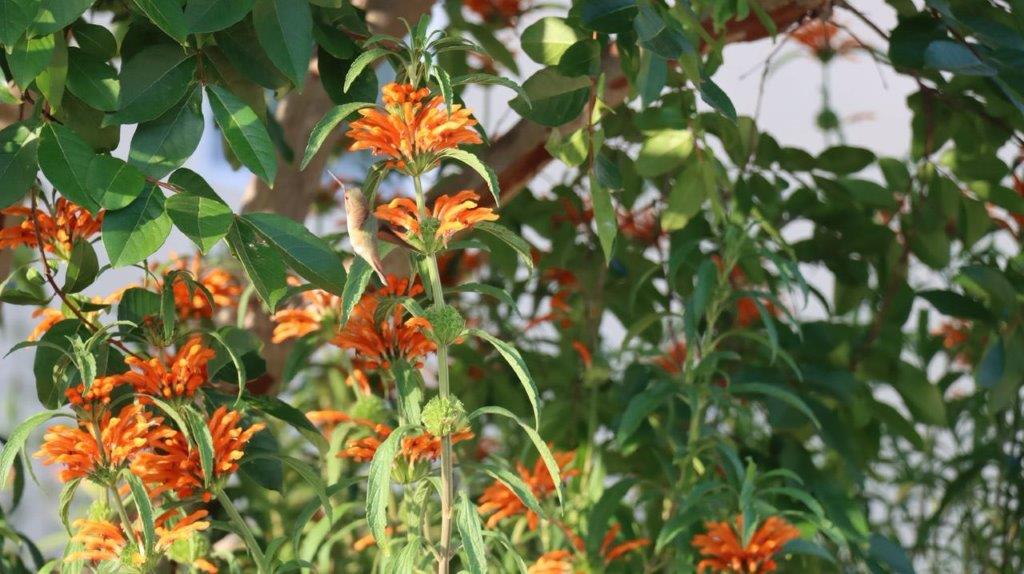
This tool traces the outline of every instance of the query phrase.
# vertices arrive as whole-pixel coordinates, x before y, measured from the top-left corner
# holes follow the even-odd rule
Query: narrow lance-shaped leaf
[[[497,176],[493,170],[482,162],[478,157],[466,151],[457,148],[446,150],[442,155],[460,162],[474,170],[484,180],[492,194],[496,206],[500,204],[500,189]]]
[[[535,383],[524,360],[518,350],[508,343],[499,339],[480,329],[470,329],[471,334],[487,341],[496,349],[514,371],[525,391],[530,402],[533,411],[535,426],[539,428],[539,409],[538,400],[539,394]]]
[[[368,479],[366,505],[366,519],[377,545],[383,549],[387,547],[387,508],[390,495],[390,482],[392,465],[399,449],[403,436],[415,427],[404,425],[394,430],[381,444],[377,449],[370,464]]]
[[[301,169],[305,169],[334,129],[359,109],[375,105],[371,103],[357,102],[334,106],[316,125],[312,131],[301,164]]]
[[[5,489],[11,476],[11,469],[17,456],[24,446],[29,436],[40,424],[57,416],[67,416],[56,411],[44,411],[31,416],[19,424],[8,437],[0,454],[0,490]]]
[[[456,522],[462,541],[463,547],[467,555],[470,574],[485,574],[487,570],[486,549],[483,541],[481,521],[480,517],[465,491],[460,491]]]
[[[498,415],[515,421],[526,434],[538,451],[552,479],[559,502],[563,503],[560,469],[548,446],[535,429],[521,421],[516,415],[504,408],[495,406],[486,406],[477,409],[469,415],[469,419],[473,420],[485,414]]]

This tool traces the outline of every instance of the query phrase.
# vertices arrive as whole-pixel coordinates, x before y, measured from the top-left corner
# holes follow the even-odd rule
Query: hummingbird
[[[368,263],[378,275],[382,282],[386,283],[383,265],[379,252],[376,234],[377,228],[376,220],[369,211],[367,200],[360,189],[350,190],[333,173],[329,172],[331,176],[343,191],[348,233],[354,252]]]

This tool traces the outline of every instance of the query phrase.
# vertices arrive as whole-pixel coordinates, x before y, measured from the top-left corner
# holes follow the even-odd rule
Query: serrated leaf
[[[483,541],[481,520],[479,514],[466,493],[466,491],[460,492],[456,522],[462,541],[463,547],[467,555],[470,574],[483,574],[487,572],[486,548]]]
[[[548,446],[533,427],[524,423],[510,411],[501,407],[493,406],[485,406],[477,409],[470,414],[468,418],[473,420],[485,414],[498,415],[512,420],[518,424],[534,445],[551,477],[559,503],[564,504],[561,483],[561,474],[560,469]]]
[[[122,472],[122,476],[129,486],[133,501],[138,514],[138,518],[142,525],[142,529],[145,552],[147,556],[152,555],[156,541],[156,537],[155,518],[152,505],[147,492],[140,479],[133,473],[127,469]]]
[[[442,156],[455,160],[474,170],[484,181],[487,185],[494,199],[496,206],[500,206],[500,188],[497,176],[493,170],[482,162],[476,155],[461,149],[454,148],[443,151]]]
[[[241,100],[222,87],[207,85],[207,93],[216,121],[235,156],[259,178],[272,187],[277,171],[277,161],[274,145],[265,126],[251,108]]]
[[[186,406],[181,409],[182,416],[188,428],[188,432],[200,455],[200,465],[203,473],[204,483],[204,488],[208,489],[215,477],[215,451],[210,430],[202,415],[191,406]]]
[[[346,75],[343,87],[343,92],[348,92],[349,89],[359,76],[363,69],[376,60],[390,54],[390,51],[382,48],[375,48],[363,52],[353,61]]]
[[[516,82],[507,78],[485,73],[473,73],[455,77],[452,81],[452,86],[471,85],[499,85],[510,89],[516,92],[517,96],[521,98],[525,105],[532,107],[529,97],[525,90]]]
[[[7,438],[0,455],[0,490],[6,489],[7,483],[12,474],[11,470],[19,453],[23,448],[30,434],[41,424],[61,414],[56,411],[44,411],[31,416],[16,426]]]
[[[403,436],[415,427],[408,425],[402,425],[395,429],[378,447],[371,461],[369,470],[366,499],[366,520],[377,545],[383,549],[387,547],[388,536],[386,532],[387,524],[387,508],[390,497],[390,483],[392,466],[400,447]]]

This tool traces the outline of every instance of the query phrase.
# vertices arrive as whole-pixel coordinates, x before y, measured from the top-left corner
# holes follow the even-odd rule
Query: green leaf
[[[640,426],[658,407],[663,405],[666,398],[671,394],[672,389],[666,385],[662,384],[652,388],[646,389],[634,395],[626,406],[615,433],[615,441],[619,448],[623,448],[631,437]]]
[[[216,121],[235,156],[259,178],[272,187],[277,171],[277,160],[273,143],[265,126],[252,109],[241,100],[222,87],[207,85],[207,92]]]
[[[591,509],[587,517],[587,529],[586,544],[587,554],[594,559],[600,558],[599,550],[608,528],[608,522],[616,510],[623,502],[625,496],[635,483],[634,479],[626,477],[603,491],[601,496]]]
[[[313,49],[313,19],[308,2],[304,0],[257,0],[253,12],[253,23],[260,43],[275,66],[289,78],[293,84],[301,89],[308,71]]]
[[[395,429],[378,447],[371,461],[369,470],[366,499],[366,520],[377,545],[383,549],[387,548],[388,537],[386,532],[387,524],[387,509],[390,496],[390,481],[393,462],[398,453],[402,438],[415,427],[408,425],[403,425]]]
[[[99,204],[104,208],[110,210],[116,210],[121,209],[132,203],[141,193],[146,185],[145,176],[139,170],[120,159],[106,154],[95,156],[90,166],[87,178],[87,185],[92,196],[98,199]]]
[[[72,26],[73,35],[80,49],[87,53],[100,58],[105,61],[114,58],[118,53],[117,40],[109,30],[103,26],[86,22],[78,19]]]
[[[463,548],[466,552],[468,560],[468,567],[471,574],[485,574],[488,570],[486,556],[486,549],[483,541],[482,528],[480,516],[465,491],[460,491],[456,520],[457,525],[462,541]]]
[[[530,106],[532,105],[526,92],[518,83],[505,77],[482,73],[474,73],[458,76],[452,79],[452,86],[471,85],[499,85],[513,90],[523,101],[525,105]]]
[[[550,67],[539,70],[522,85],[527,97],[518,96],[508,104],[523,117],[545,126],[556,127],[564,124],[579,117],[589,98],[591,87],[591,79],[585,76],[567,77],[560,73],[557,68]]]
[[[44,71],[52,59],[56,44],[55,36],[50,35],[28,38],[24,37],[11,47],[6,48],[10,51],[5,55],[14,80],[20,88],[25,89],[40,73]]]
[[[234,219],[232,210],[209,186],[202,177],[187,169],[183,169],[174,173],[170,179],[170,183],[180,188],[181,192],[174,195],[167,199],[166,204],[167,213],[174,224],[205,253],[220,241],[228,232]]]
[[[99,268],[98,258],[91,243],[83,238],[77,238],[73,245],[67,265],[63,290],[67,293],[78,293],[93,283],[97,275]]]
[[[546,513],[535,496],[529,485],[516,473],[504,466],[500,466],[492,464],[484,464],[480,467],[485,473],[497,481],[506,485],[527,508],[541,517],[546,519]]]
[[[37,153],[40,141],[38,130],[23,122],[17,122],[0,131],[0,209],[19,203],[34,183],[38,167]]]
[[[390,54],[390,51],[382,48],[374,48],[363,52],[353,61],[345,77],[343,88],[343,92],[348,92],[352,85],[367,66],[378,59]]]
[[[326,485],[320,477],[318,471],[306,462],[293,457],[287,456],[277,453],[269,453],[257,452],[247,455],[254,460],[267,459],[281,462],[295,471],[308,484],[312,487],[322,506],[327,516],[327,520],[333,520],[333,507],[328,496]]]
[[[581,0],[577,4],[582,22],[589,29],[604,33],[616,33],[629,30],[632,26],[638,11],[636,0]]]
[[[599,183],[596,177],[592,172],[589,178],[590,183],[589,188],[598,237],[605,257],[606,264],[610,264],[616,237],[618,233],[618,217],[611,196],[610,190]]]
[[[717,111],[725,116],[733,122],[737,122],[737,113],[734,104],[726,93],[716,84],[710,78],[706,78],[701,81],[700,88],[701,99]]]
[[[485,340],[493,346],[514,371],[528,397],[532,408],[536,426],[539,428],[539,392],[526,363],[517,349],[510,344],[493,336],[485,331],[478,329],[469,329],[470,334]]]
[[[888,565],[894,574],[915,574],[916,571],[911,560],[902,547],[876,532],[870,536],[869,553],[871,557]]]
[[[362,297],[365,290],[374,274],[372,267],[360,255],[355,255],[351,266],[349,270],[342,296],[342,308],[339,323],[342,327],[346,324],[351,312]]]
[[[155,186],[148,186],[137,199],[123,209],[107,212],[104,218],[102,229],[102,238],[112,266],[119,267],[140,262],[154,253],[163,245],[171,230],[172,222],[165,211],[164,196]]]
[[[305,169],[334,129],[354,113],[360,109],[373,106],[375,104],[362,102],[356,102],[335,106],[313,127],[300,168]]]
[[[226,239],[233,254],[241,263],[259,296],[271,310],[276,309],[277,305],[288,293],[286,270],[282,259],[266,240],[247,221],[235,217],[234,223],[229,230]]]
[[[323,435],[302,411],[274,396],[247,396],[246,402],[265,414],[283,421],[298,431],[322,452],[326,452],[328,448],[327,442]]]
[[[180,0],[132,0],[135,5],[148,17],[151,22],[180,44],[186,44],[189,27],[181,8]]]
[[[777,386],[761,383],[736,383],[728,387],[729,392],[735,395],[753,394],[766,396],[777,399],[791,406],[799,411],[812,421],[817,428],[821,429],[821,424],[813,412],[808,406],[798,395],[787,389]]]
[[[643,177],[651,178],[666,174],[683,166],[693,149],[694,144],[692,131],[683,129],[664,129],[650,133],[642,145],[635,163],[636,172]]]
[[[94,4],[94,0],[40,0],[35,0],[34,4],[39,9],[30,30],[32,35],[39,36],[56,32],[67,26],[76,20],[88,9]]]
[[[524,263],[528,268],[533,269],[533,260],[530,246],[518,235],[502,225],[492,222],[480,222],[474,225],[474,229],[485,232],[495,237],[510,247],[518,253]]]
[[[118,111],[107,117],[106,122],[110,124],[123,124],[140,123],[156,119],[185,97],[195,78],[197,59],[184,51],[180,47],[168,44],[158,44],[143,49],[128,61],[122,69],[120,79],[121,84]]]
[[[925,67],[952,72],[958,74],[972,76],[993,76],[997,75],[997,70],[979,58],[972,50],[962,43],[950,40],[943,39],[933,41],[926,46],[924,53],[924,61]]]
[[[327,243],[312,233],[301,224],[287,217],[270,213],[251,213],[242,216],[266,241],[278,249],[282,258],[301,276],[320,288],[342,297],[346,281],[346,274],[340,258]]]
[[[504,289],[492,285],[480,283],[470,282],[445,289],[445,293],[477,293],[489,296],[507,305],[511,308],[516,309],[516,304],[512,296]]]
[[[189,434],[200,455],[200,463],[204,479],[204,488],[209,489],[216,475],[213,441],[209,428],[203,416],[190,405],[181,407],[181,412],[187,426]]]
[[[469,415],[469,419],[473,420],[485,414],[496,415],[508,418],[516,422],[527,435],[536,448],[550,475],[560,504],[564,503],[561,485],[562,480],[559,466],[555,460],[548,446],[535,429],[522,421],[510,411],[501,407],[493,406],[485,406],[477,409]]]
[[[551,16],[539,19],[524,30],[521,36],[521,46],[524,52],[532,59],[541,65],[552,66],[557,65],[563,55],[572,45],[585,38],[585,36],[569,25],[565,19]]]
[[[705,201],[714,191],[714,168],[706,162],[692,162],[674,180],[665,210],[661,213],[661,225],[664,230],[671,232],[685,228],[695,215],[699,214]]]
[[[128,161],[147,175],[154,178],[162,178],[184,164],[197,148],[201,140],[204,129],[204,119],[202,111],[202,92],[195,87],[189,95],[158,118],[138,125],[131,142]]]
[[[0,0],[0,44],[7,46],[13,46],[33,21],[39,8],[39,0]]]
[[[982,304],[974,299],[953,291],[943,290],[929,290],[917,292],[918,296],[926,300],[940,312],[946,315],[975,320],[991,320],[992,316]]]
[[[56,35],[55,46],[50,59],[47,63],[46,67],[35,79],[35,85],[39,92],[43,94],[53,111],[59,112],[65,92],[68,69],[68,49],[66,37],[62,35]]]
[[[492,194],[496,206],[500,205],[500,189],[497,176],[491,168],[483,163],[479,158],[471,153],[460,149],[454,148],[443,151],[442,156],[455,160],[471,168],[484,180]]]
[[[105,60],[76,47],[68,48],[68,64],[67,89],[77,97],[94,108],[103,111],[111,112],[117,110],[119,103],[120,83],[115,69]]]
[[[212,33],[228,28],[242,20],[253,8],[254,0],[190,0],[185,8],[184,16],[190,33]]]
[[[658,10],[650,1],[644,1],[639,4],[639,12],[633,23],[640,45],[655,54],[667,60],[680,60],[685,53],[695,53],[695,49],[686,36],[681,26],[675,18]]]
[[[100,209],[98,198],[93,195],[88,185],[88,175],[95,153],[76,133],[61,125],[54,123],[48,123],[42,129],[39,142],[38,155],[39,166],[47,178],[64,197],[94,213]]]
[[[832,147],[827,149],[819,155],[817,165],[821,169],[843,175],[855,173],[870,165],[875,159],[874,154],[869,150],[857,147],[840,145]]]
[[[58,512],[61,523],[64,527],[70,536],[71,532],[69,517],[70,506],[76,492],[83,479],[80,476],[64,484],[58,500]]]
[[[11,470],[19,453],[24,447],[30,434],[42,423],[62,414],[52,410],[34,414],[16,426],[7,438],[2,451],[0,451],[0,490],[6,489],[7,482],[12,475]]]
[[[133,502],[137,509],[139,521],[141,522],[143,530],[143,537],[145,552],[147,556],[152,554],[156,540],[155,518],[152,505],[146,490],[141,481],[136,475],[126,468],[122,473],[122,476],[128,484],[132,497]]]
[[[39,341],[33,364],[33,374],[36,380],[37,399],[47,408],[56,408],[64,403],[69,374],[67,370],[73,359],[68,350],[70,338],[88,338],[88,329],[78,319],[68,319],[60,322],[49,329]]]
[[[938,426],[947,426],[947,419],[945,404],[940,388],[930,382],[924,372],[910,364],[904,362],[899,365],[898,376],[892,380],[892,385],[900,395],[917,422]]]

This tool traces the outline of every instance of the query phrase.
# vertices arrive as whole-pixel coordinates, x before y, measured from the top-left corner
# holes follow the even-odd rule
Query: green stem
[[[440,550],[437,570],[438,574],[449,574],[449,562],[452,555],[451,548],[454,490],[454,474],[451,435],[446,435],[441,438],[442,443],[441,456],[441,519]],[[437,350],[439,396],[443,401],[450,397],[450,380],[448,350],[447,345],[439,344]],[[444,295],[436,255],[432,252],[427,258],[427,267],[431,289],[431,294],[435,307],[444,305]],[[413,177],[416,194],[416,200],[421,219],[428,217],[424,193],[419,175]]]
[[[248,524],[245,521],[231,500],[220,487],[215,487],[214,492],[215,497],[219,500],[231,519],[238,527],[253,558],[257,565],[258,572],[261,574],[268,572],[266,562],[265,556]]]

